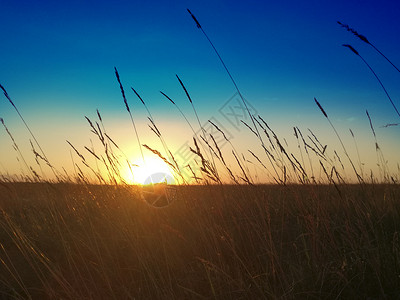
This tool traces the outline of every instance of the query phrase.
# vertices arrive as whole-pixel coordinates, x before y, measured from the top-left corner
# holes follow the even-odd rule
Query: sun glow
[[[127,166],[123,176],[127,183],[132,184],[137,184],[144,185],[154,183],[162,183],[175,184],[174,177],[169,166],[161,159],[157,157],[147,156],[144,163],[142,158],[139,158],[132,161],[130,170]]]

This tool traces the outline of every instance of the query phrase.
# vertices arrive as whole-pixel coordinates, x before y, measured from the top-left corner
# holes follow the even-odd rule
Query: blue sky
[[[179,75],[190,92],[201,119],[205,121],[214,116],[226,127],[230,126],[218,111],[236,91],[206,39],[196,27],[186,9],[191,9],[223,57],[244,96],[275,129],[286,135],[291,133],[292,126],[311,128],[330,140],[332,132],[313,101],[313,97],[319,99],[338,129],[348,132],[349,127],[358,135],[361,144],[369,145],[372,139],[365,114],[367,108],[376,123],[379,138],[387,145],[387,156],[395,161],[400,138],[399,127],[378,128],[383,125],[400,121],[376,80],[360,59],[341,45],[351,43],[378,73],[395,103],[400,107],[399,73],[372,49],[336,24],[338,20],[348,24],[364,35],[396,64],[400,66],[400,23],[398,19],[400,4],[396,1],[310,1],[147,1],[14,1],[2,0],[0,15],[2,45],[0,49],[0,82],[6,89],[32,128],[54,158],[64,161],[69,154],[66,139],[83,146],[90,136],[83,115],[94,117],[96,109],[100,110],[114,135],[130,150],[132,142],[124,139],[124,126],[129,126],[129,118],[125,111],[113,69],[117,66],[125,88],[134,87],[142,96],[160,124],[172,131],[182,127],[180,115],[160,94],[160,89],[172,97],[191,118],[192,111],[175,76]],[[0,102],[0,115],[23,144],[27,141],[27,137],[17,115],[2,96]],[[2,131],[0,138],[1,163],[7,171],[13,171],[13,154],[7,135]],[[129,90],[127,94],[135,117],[144,136],[148,135],[145,110]],[[233,134],[238,141],[248,139],[237,132]],[[172,142],[179,145],[188,138],[183,136],[181,141]],[[180,135],[190,136],[191,132],[181,131]]]

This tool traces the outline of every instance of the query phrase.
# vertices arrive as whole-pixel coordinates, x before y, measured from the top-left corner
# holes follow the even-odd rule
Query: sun
[[[123,173],[123,176],[126,182],[130,184],[134,184],[145,185],[155,183],[163,183],[174,184],[175,182],[174,177],[169,166],[161,159],[157,157],[151,156],[145,156],[145,161],[141,158],[134,159],[131,163],[131,168],[127,167]]]

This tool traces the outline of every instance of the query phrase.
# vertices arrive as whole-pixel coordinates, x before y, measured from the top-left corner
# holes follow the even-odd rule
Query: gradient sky
[[[0,13],[1,41],[0,54],[0,83],[4,86],[35,134],[49,158],[56,166],[71,169],[70,149],[65,140],[69,140],[80,149],[89,145],[93,138],[84,116],[95,118],[97,108],[101,112],[108,131],[132,159],[136,160],[139,153],[128,115],[125,109],[114,73],[114,65],[118,69],[143,142],[159,148],[147,125],[145,109],[129,89],[133,86],[143,97],[171,147],[177,149],[191,139],[191,132],[178,112],[158,91],[163,91],[176,102],[195,125],[196,121],[190,106],[175,76],[179,75],[187,87],[202,121],[213,118],[231,134],[233,143],[260,151],[258,142],[243,126],[235,127],[221,113],[227,102],[235,93],[235,89],[214,52],[187,12],[187,7],[194,13],[221,54],[244,96],[259,114],[290,144],[295,143],[292,127],[297,126],[305,132],[309,127],[332,149],[341,149],[332,130],[314,102],[314,96],[320,101],[352,153],[354,145],[348,129],[351,128],[356,135],[362,162],[374,166],[376,162],[374,141],[365,112],[367,108],[375,125],[378,140],[388,162],[394,171],[399,158],[400,126],[381,128],[384,124],[400,122],[379,84],[361,60],[341,44],[352,44],[377,72],[395,103],[400,107],[400,74],[370,47],[337,25],[338,20],[348,24],[366,37],[396,64],[400,67],[400,1],[315,1],[68,1],[24,1],[2,0]],[[0,114],[27,157],[33,156],[29,153],[29,137],[16,113],[2,94],[0,100]],[[0,173],[18,174],[21,170],[10,140],[2,127],[0,133]]]

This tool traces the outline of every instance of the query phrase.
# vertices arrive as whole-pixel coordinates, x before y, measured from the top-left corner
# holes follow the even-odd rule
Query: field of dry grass
[[[0,283],[1,297],[7,299],[213,299],[297,299],[302,298],[319,299],[396,298],[400,293],[400,207],[398,202],[400,191],[398,185],[339,185],[340,195],[332,185],[188,186],[178,188],[176,201],[166,208],[156,209],[141,201],[136,187],[33,183],[9,183],[0,185],[1,224],[0,231]]]
[[[31,153],[23,153],[2,118],[1,122],[10,139],[23,173],[17,176],[0,173],[0,299],[400,299],[400,172],[387,162],[379,145],[370,115],[366,113],[375,142],[371,148],[376,151],[375,173],[361,161],[355,136],[351,131],[358,159],[352,157],[327,112],[315,97],[315,102],[340,144],[338,151],[321,142],[313,132],[293,128],[297,145],[293,146],[277,134],[261,116],[252,115],[247,108],[250,122],[241,121],[258,143],[259,156],[248,147],[245,155],[236,149],[220,128],[209,121],[229,150],[222,150],[215,137],[203,128],[192,100],[183,82],[177,78],[193,109],[199,126],[192,125],[184,113],[170,97],[160,92],[177,109],[193,132],[193,141],[189,150],[194,156],[192,163],[198,167],[194,170],[188,165],[179,166],[144,100],[131,88],[148,112],[149,126],[164,149],[155,149],[142,144],[126,96],[123,82],[116,68],[115,73],[125,107],[129,115],[144,165],[146,160],[142,150],[150,151],[169,167],[178,185],[164,184],[141,186],[128,185],[121,170],[124,164],[133,167],[128,157],[107,133],[98,110],[96,120],[86,118],[99,146],[78,148],[68,141],[74,170],[71,175],[54,167],[5,88],[0,85],[6,99],[14,108],[30,135]],[[351,45],[344,44],[355,54],[360,57],[377,79],[396,113],[400,113],[376,73]],[[270,185],[257,184],[247,162],[263,170]],[[197,26],[205,35],[221,61],[246,108],[246,103],[220,55],[201,27],[197,19],[192,15]],[[343,27],[382,54],[363,36],[347,25],[338,23]],[[25,158],[34,155],[36,165],[31,166]],[[183,168],[190,168],[189,179],[183,175]]]

